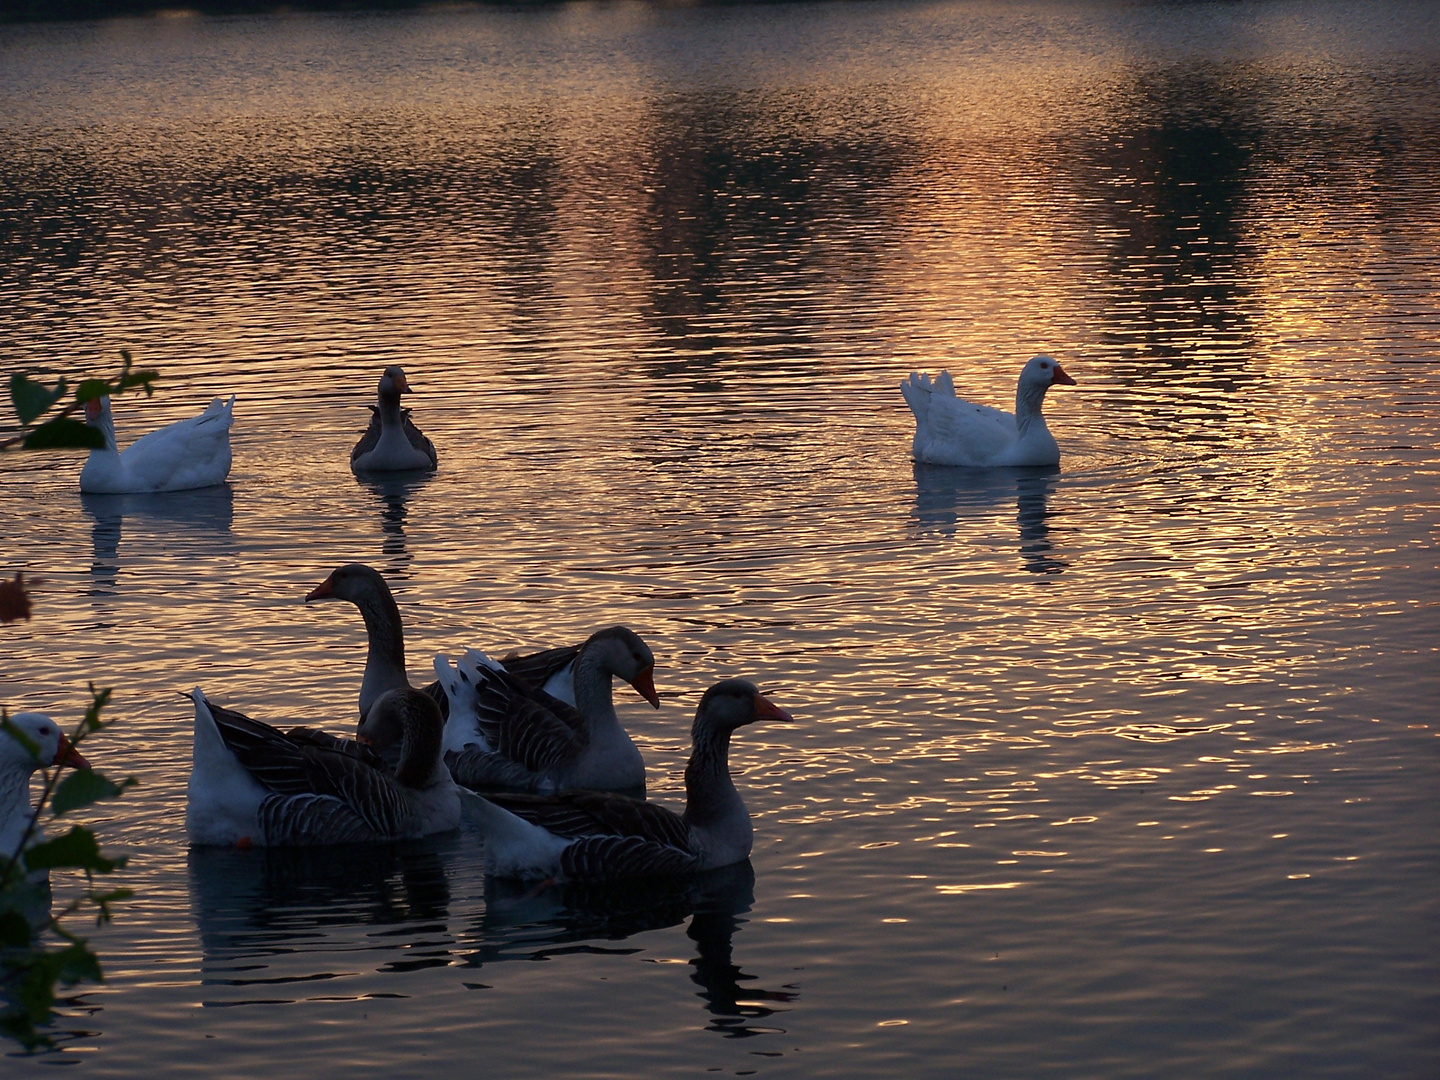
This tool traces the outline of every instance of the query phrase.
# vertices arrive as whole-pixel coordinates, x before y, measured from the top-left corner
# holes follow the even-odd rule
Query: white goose
[[[640,637],[622,626],[596,632],[585,643],[526,656],[508,656],[500,666],[473,649],[456,669],[441,655],[434,662],[441,679],[424,690],[445,703],[447,756],[458,781],[468,786],[543,790],[579,786],[621,790],[644,790],[644,761],[614,711],[611,679],[618,674],[657,709],[660,703],[653,682],[654,656]],[[399,611],[385,578],[372,568],[355,562],[335,569],[305,600],[346,599],[360,610],[367,629],[367,658],[358,702],[362,721],[379,695],[409,683],[405,665],[403,628]],[[541,682],[556,689],[554,696],[534,687]],[[477,707],[484,700],[484,721]]]
[[[944,371],[932,382],[929,376],[913,372],[900,388],[916,419],[916,429],[912,445],[914,460],[930,464],[971,467],[1054,466],[1061,460],[1058,444],[1047,428],[1042,413],[1043,400],[1050,385],[1075,385],[1074,381],[1053,358],[1039,354],[1026,363],[1018,382],[1014,415],[957,398],[949,371]]]
[[[744,861],[752,851],[753,829],[749,815],[728,771],[728,749],[732,731],[758,720],[792,721],[791,715],[762,696],[751,682],[741,679],[728,679],[711,686],[700,702],[692,730],[693,750],[685,773],[686,806],[683,814],[617,793],[578,791],[548,796],[490,794],[480,797],[480,826],[485,838],[485,872],[501,877],[546,878],[575,881],[604,880],[708,870]]]
[[[71,745],[57,724],[47,715],[35,712],[20,712],[9,717],[10,723],[33,743],[38,753],[33,753],[9,732],[0,728],[0,869],[16,853],[29,830],[31,843],[38,839],[38,828],[30,830],[34,809],[31,803],[30,778],[37,769],[57,764],[87,769],[91,766]]]
[[[402,368],[391,365],[385,369],[378,383],[378,406],[372,406],[372,417],[369,427],[351,452],[351,468],[355,473],[424,470],[436,468],[438,458],[433,444],[410,419],[410,410],[401,408],[401,394],[412,392]]]
[[[227,403],[216,397],[201,415],[176,422],[141,436],[123,451],[118,450],[109,397],[86,401],[86,422],[105,438],[105,447],[93,449],[81,471],[79,483],[81,492],[114,494],[187,490],[221,484],[227,479],[232,460],[229,432],[233,422],[234,394]]]
[[[360,727],[356,744],[301,728],[286,733],[209,702],[198,687],[191,693],[196,715],[192,771],[187,790],[186,828],[192,845],[315,845],[412,839],[456,828],[460,820],[459,793],[441,759],[443,719],[433,698],[408,686],[381,695]],[[368,746],[382,749],[399,741],[399,762],[393,772]]]

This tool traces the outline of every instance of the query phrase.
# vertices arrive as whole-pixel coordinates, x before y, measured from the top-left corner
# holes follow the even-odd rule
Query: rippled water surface
[[[115,686],[115,726],[91,757],[143,786],[94,815],[138,894],[96,938],[110,980],[67,1001],[59,1052],[5,1063],[7,1077],[66,1063],[89,1075],[773,1076],[1429,1077],[1440,1071],[1436,488],[1440,435],[1440,19],[1430,3],[956,3],[659,7],[631,4],[240,18],[186,17],[0,28],[0,341],[7,364],[105,372],[123,346],[164,374],[155,398],[116,401],[121,439],[236,392],[235,463],[228,487],[182,496],[80,497],[77,456],[6,456],[0,464],[0,568],[36,582],[35,618],[5,628],[0,701],[77,717],[89,677]],[[654,646],[663,709],[616,694],[660,800],[679,801],[690,713],[715,677],[750,675],[798,721],[743,731],[731,757],[757,826],[751,863],[689,881],[597,891],[486,882],[475,825],[419,845],[363,854],[188,850],[182,826],[193,686],[263,719],[352,726],[364,631],[349,607],[300,602],[335,564],[372,562],[393,581],[417,681],[436,651],[549,646],[624,621]],[[979,473],[912,466],[902,376],[947,366],[967,397],[1006,405],[1022,361],[1041,349],[1060,357],[1079,385],[1051,392],[1046,413],[1066,455],[1059,471]],[[431,478],[357,482],[346,462],[385,364],[403,363],[442,465]]]

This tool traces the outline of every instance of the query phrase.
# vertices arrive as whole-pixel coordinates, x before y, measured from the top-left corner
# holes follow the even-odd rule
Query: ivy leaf
[[[107,859],[101,856],[93,833],[85,828],[77,826],[59,838],[34,845],[26,850],[23,856],[27,870],[66,868],[82,869],[89,873],[108,873],[125,864],[125,858]]]
[[[67,417],[57,417],[36,428],[26,436],[23,445],[25,449],[105,448],[104,435],[97,429]]]
[[[58,785],[52,798],[52,814],[59,815],[102,799],[118,797],[124,789],[138,785],[133,776],[117,784],[96,771],[87,769],[78,769],[73,771]]]
[[[50,408],[66,394],[66,382],[62,376],[56,387],[52,389],[21,374],[16,374],[11,377],[10,390],[13,407],[23,425],[28,425]]]
[[[82,381],[76,389],[76,400],[83,403],[88,401],[111,396],[116,392],[107,380],[91,378]]]

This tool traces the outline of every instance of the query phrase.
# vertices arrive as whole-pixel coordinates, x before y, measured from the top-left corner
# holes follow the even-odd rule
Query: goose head
[[[705,692],[698,707],[692,731],[692,738],[697,744],[721,732],[726,734],[751,723],[764,720],[793,722],[793,716],[763,696],[750,681],[740,678],[731,678],[716,683]]]
[[[381,597],[392,597],[388,584],[379,572],[365,564],[351,563],[337,568],[319,585],[306,595],[305,602],[327,599],[343,599],[363,608],[368,604]]]
[[[660,701],[653,682],[655,660],[652,652],[638,634],[623,626],[616,626],[594,633],[582,647],[576,664],[594,665],[627,682],[657,710],[660,706]]]
[[[84,410],[86,423],[91,427],[101,432],[105,438],[108,447],[113,449],[115,444],[115,432],[110,400],[108,396],[97,397],[85,401]]]
[[[32,745],[27,746],[8,729],[0,738],[0,761],[9,767],[23,769],[27,774],[38,768],[57,764],[89,769],[90,765],[69,742],[58,725],[47,715],[34,712],[21,712],[8,718],[8,725]]]
[[[1038,388],[1042,394],[1052,385],[1075,385],[1075,380],[1064,371],[1060,364],[1051,357],[1042,354],[1032,357],[1023,368],[1020,377],[1020,386]]]
[[[413,392],[401,367],[397,365],[391,365],[384,370],[378,384],[378,393],[381,398],[392,397],[397,400],[401,394]]]

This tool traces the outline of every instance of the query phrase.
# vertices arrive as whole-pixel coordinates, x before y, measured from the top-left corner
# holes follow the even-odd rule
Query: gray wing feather
[[[633,836],[589,836],[577,840],[561,851],[560,870],[567,879],[581,881],[594,881],[624,878],[679,874],[695,869],[699,857],[693,853]]]
[[[355,811],[335,797],[309,794],[287,796],[272,794],[262,801],[258,814],[260,827],[268,845],[292,845],[370,842],[394,838],[379,834]]]

